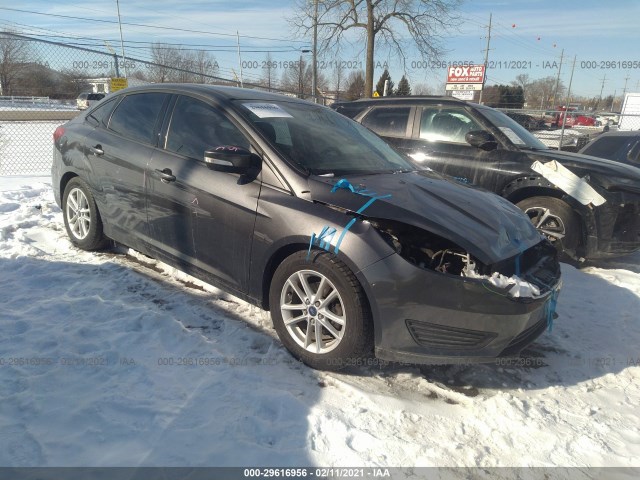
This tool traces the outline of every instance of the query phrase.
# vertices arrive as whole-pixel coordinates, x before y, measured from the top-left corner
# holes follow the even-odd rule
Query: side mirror
[[[230,145],[222,145],[206,150],[204,154],[204,161],[208,167],[214,170],[237,173],[246,173],[252,165],[253,154],[248,150],[242,147]]]
[[[498,143],[495,137],[491,133],[481,130],[471,131],[466,134],[465,137],[466,142],[473,146],[483,150],[488,151],[494,150],[498,147]]]

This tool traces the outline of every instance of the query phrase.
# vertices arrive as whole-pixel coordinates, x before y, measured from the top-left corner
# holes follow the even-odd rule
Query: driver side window
[[[224,145],[231,145],[243,147],[249,149],[250,145],[245,136],[220,112],[213,107],[199,100],[186,96],[180,96],[175,105],[168,130],[165,148],[170,151],[199,160],[203,159],[204,152],[209,148]]]
[[[464,109],[450,108],[425,108],[422,113],[420,128],[420,138],[428,141],[467,144],[465,137],[466,133],[476,130],[484,130]]]

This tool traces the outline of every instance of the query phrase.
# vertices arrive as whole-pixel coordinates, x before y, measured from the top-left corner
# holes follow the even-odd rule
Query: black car
[[[543,119],[538,119],[530,115],[517,112],[509,111],[505,111],[504,113],[529,131],[545,130],[549,129]]]
[[[370,128],[399,150],[419,163],[464,182],[482,187],[499,194],[524,210],[541,233],[545,234],[568,258],[578,260],[629,254],[640,248],[640,169],[615,162],[549,149],[518,123],[495,109],[446,97],[388,97],[335,104],[331,107]]]
[[[601,134],[584,147],[580,152],[582,154],[607,159],[640,167],[640,131],[618,131]]]
[[[52,179],[56,201],[61,206],[69,238],[74,245],[89,250],[106,246],[111,239],[168,263],[271,312],[278,336],[295,357],[316,368],[335,369],[348,365],[373,348],[381,359],[417,363],[479,361],[514,355],[540,335],[552,319],[561,277],[555,248],[541,236],[517,207],[490,192],[462,185],[411,163],[369,130],[327,108],[295,99],[252,90],[196,85],[161,85],[124,89],[56,130]]]

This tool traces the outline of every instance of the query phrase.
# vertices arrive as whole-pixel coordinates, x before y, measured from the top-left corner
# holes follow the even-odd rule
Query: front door
[[[164,150],[154,153],[149,170],[149,224],[156,246],[184,264],[188,263],[232,288],[241,291],[246,291],[250,262],[252,236],[260,190],[260,178],[212,170],[203,162],[205,150],[223,145],[233,145],[251,149],[249,140],[217,107],[196,98],[180,95],[175,103],[166,130]]]
[[[420,119],[416,122],[417,128],[407,146],[410,150],[409,155],[417,162],[429,166],[434,170],[454,177],[462,183],[474,184],[490,190],[496,190],[496,173],[499,169],[501,155],[500,150],[485,151],[466,143],[465,136],[469,131],[486,130],[464,109],[459,107],[439,106],[426,106],[419,111]]]

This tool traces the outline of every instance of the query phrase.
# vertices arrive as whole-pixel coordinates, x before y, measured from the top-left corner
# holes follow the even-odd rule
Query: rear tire
[[[314,252],[308,261],[306,250],[292,254],[281,263],[275,273],[270,286],[270,307],[273,324],[283,345],[299,360],[313,368],[323,370],[339,370],[350,365],[358,365],[363,356],[371,351],[373,344],[373,328],[369,306],[363,289],[349,268],[343,263],[327,252]]]
[[[64,221],[68,236],[73,245],[84,250],[95,250],[103,248],[107,245],[108,239],[104,236],[101,218],[93,196],[87,183],[78,177],[75,177],[68,182],[64,191],[62,202],[62,206]]]
[[[525,212],[539,232],[549,239],[559,252],[569,257],[575,258],[581,239],[581,224],[579,216],[568,204],[561,200],[553,197],[540,196],[528,198],[516,204],[518,207]]]

